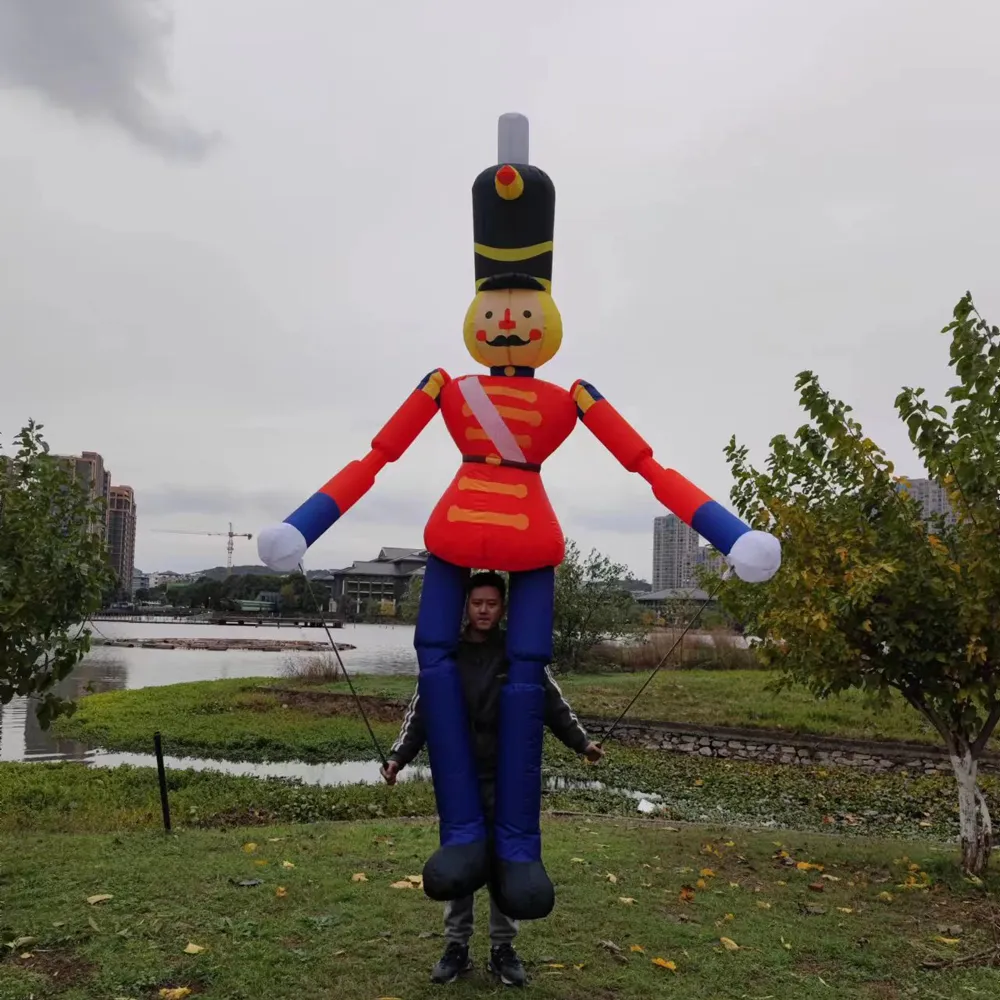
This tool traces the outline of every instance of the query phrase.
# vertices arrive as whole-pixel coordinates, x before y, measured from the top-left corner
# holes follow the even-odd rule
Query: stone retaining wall
[[[694,754],[706,757],[758,761],[764,763],[797,764],[816,766],[853,766],[872,772],[907,771],[913,774],[952,774],[946,751],[929,745],[904,742],[880,742],[830,738],[757,729],[718,728],[640,720],[634,720],[615,729],[612,740],[646,749]],[[581,722],[596,741],[601,739],[609,724],[609,720],[582,717]],[[988,753],[981,759],[980,770],[1000,772],[1000,754]]]

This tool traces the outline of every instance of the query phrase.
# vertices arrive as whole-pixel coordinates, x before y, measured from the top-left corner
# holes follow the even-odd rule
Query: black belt
[[[486,456],[472,455],[463,455],[462,458],[463,463],[474,463],[498,465],[536,473],[540,472],[541,468],[540,464],[503,459],[495,460],[488,460]]]

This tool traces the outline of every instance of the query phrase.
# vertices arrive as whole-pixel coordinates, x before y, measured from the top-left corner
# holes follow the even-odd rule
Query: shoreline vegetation
[[[329,642],[306,640],[285,640],[225,637],[220,638],[184,637],[152,638],[111,638],[93,637],[91,643],[93,647],[117,648],[172,649],[207,651],[229,651],[233,650],[275,652],[289,651],[318,652],[331,650]],[[337,642],[337,650],[346,651],[357,649],[354,644]]]

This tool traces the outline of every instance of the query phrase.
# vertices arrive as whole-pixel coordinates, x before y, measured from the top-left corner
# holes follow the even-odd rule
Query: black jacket
[[[464,638],[459,642],[457,662],[464,692],[478,770],[480,778],[492,779],[496,772],[497,738],[500,692],[507,678],[507,665],[504,633],[496,629],[484,642],[471,642]],[[556,737],[576,753],[583,753],[590,741],[585,731],[560,690],[550,671],[546,667],[545,676],[546,707],[545,722]],[[395,761],[402,767],[411,762],[425,745],[425,727],[422,715],[418,688],[411,700],[398,739],[391,748],[389,759]]]

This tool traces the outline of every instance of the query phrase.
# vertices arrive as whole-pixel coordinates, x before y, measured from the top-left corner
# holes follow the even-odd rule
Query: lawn
[[[909,740],[939,745],[940,739],[911,707],[894,698],[886,709],[876,711],[857,691],[820,701],[803,688],[773,691],[774,674],[758,671],[662,671],[650,684],[626,718],[738,727],[754,727],[800,733],[866,739]],[[226,743],[249,759],[263,751],[272,752],[271,740],[286,725],[274,717],[288,700],[255,693],[265,686],[296,687],[294,681],[252,678],[103,693],[82,699],[77,715],[57,723],[57,732],[112,749],[135,749],[139,739],[145,748],[153,731],[183,715],[185,732],[195,737],[198,732],[210,734],[213,744]],[[626,707],[649,673],[631,673],[560,676],[559,684],[579,715],[596,718],[614,718]],[[335,734],[328,719],[314,719],[315,726],[302,733],[298,743],[317,760],[345,758],[326,756],[338,746],[344,753],[361,750],[367,736],[351,748],[347,732]],[[414,677],[359,675],[353,681],[358,693],[403,704],[413,694]],[[377,732],[385,743],[394,740],[404,713],[402,704],[391,704],[376,713]],[[310,692],[325,691],[350,699],[350,690],[344,682],[322,685],[299,685]],[[255,726],[247,730],[247,710],[255,709]]]
[[[951,849],[774,833],[760,834],[580,820],[549,820],[543,828],[547,866],[557,887],[557,906],[549,919],[524,925],[517,945],[529,966],[531,995],[544,999],[628,1000],[661,996],[709,1000],[750,997],[887,1000],[905,997],[991,997],[1000,994],[1000,973],[984,964],[995,955],[995,917],[989,900],[994,878],[980,888],[958,877]],[[429,969],[441,952],[441,908],[416,888],[393,887],[418,875],[438,835],[432,823],[377,822],[262,828],[248,831],[22,836],[0,861],[4,961],[0,965],[0,1000],[89,1000],[157,998],[163,990],[180,989],[207,1000],[373,1000],[382,996],[414,1000],[441,995],[428,981]],[[459,999],[493,992],[484,970],[483,899],[474,946],[476,972],[448,992]]]

